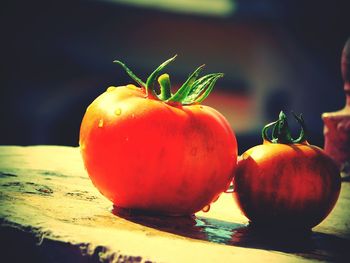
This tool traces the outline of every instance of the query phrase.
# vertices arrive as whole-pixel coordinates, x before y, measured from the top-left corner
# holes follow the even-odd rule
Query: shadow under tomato
[[[252,248],[276,251],[298,255],[305,258],[328,261],[341,261],[346,258],[350,258],[350,240],[333,235],[318,232],[308,231],[288,231],[285,229],[269,229],[251,225],[247,225],[198,216],[182,216],[177,217],[171,216],[157,215],[143,211],[139,211],[124,209],[113,207],[112,213],[117,216],[138,224],[185,237],[216,243],[233,246]]]
[[[305,258],[327,261],[342,261],[346,258],[350,258],[349,248],[350,246],[350,240],[348,239],[325,233],[310,231],[299,232],[295,230],[288,231],[281,229],[273,229],[261,228],[250,225],[236,229],[234,231],[230,245],[268,250],[273,250],[301,256]]]
[[[113,207],[112,213],[117,216],[128,220],[132,222],[163,231],[179,235],[190,238],[198,239],[221,244],[229,244],[231,241],[231,236],[235,229],[243,227],[243,224],[232,223],[214,219],[193,216],[171,216],[157,215],[152,213],[148,213],[144,211],[132,210]]]

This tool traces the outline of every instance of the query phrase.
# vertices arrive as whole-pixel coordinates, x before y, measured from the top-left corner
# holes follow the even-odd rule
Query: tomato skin
[[[259,225],[297,229],[310,229],[320,223],[328,215],[335,205],[339,195],[341,183],[339,170],[333,160],[328,156],[319,148],[306,143],[298,144],[285,144],[265,142],[264,144],[253,147],[243,154],[241,159],[238,163],[234,178],[234,197],[245,216],[254,224]]]
[[[210,107],[198,105],[183,106],[179,105],[171,105],[155,99],[147,98],[144,90],[131,85],[110,88],[92,102],[85,114],[81,125],[80,136],[80,146],[85,166],[93,183],[100,191],[104,195],[118,207],[132,209],[144,210],[161,214],[176,215],[186,215],[194,213],[200,210],[225,190],[232,179],[232,172],[236,165],[237,155],[237,145],[235,136],[228,123],[222,115]]]

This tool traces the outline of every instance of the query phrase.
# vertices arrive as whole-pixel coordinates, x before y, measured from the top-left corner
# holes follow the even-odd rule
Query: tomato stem
[[[142,87],[144,87],[148,98],[157,99],[166,102],[185,105],[189,105],[202,102],[205,98],[206,99],[212,90],[217,80],[221,77],[223,77],[223,73],[215,73],[209,74],[197,79],[200,73],[205,65],[199,66],[187,79],[183,85],[179,88],[175,94],[171,94],[171,90],[170,79],[168,74],[163,74],[158,78],[159,75],[162,70],[178,56],[176,55],[169,59],[164,62],[153,71],[147,79],[146,83],[136,76],[125,64],[118,60],[113,61],[122,66],[128,75]],[[157,77],[160,86],[161,93],[158,96],[155,91],[154,84]]]
[[[171,96],[171,87],[170,78],[168,74],[163,74],[158,78],[158,82],[160,86],[160,92],[159,98],[164,101],[170,98]]]
[[[300,125],[301,129],[299,137],[297,139],[293,139],[288,125],[287,118],[283,111],[281,111],[279,115],[279,119],[264,126],[262,130],[262,137],[264,141],[268,141],[272,143],[282,143],[287,144],[302,143],[306,142],[307,138],[306,137],[306,129],[304,120],[301,113],[298,117],[293,111],[292,113],[294,117]],[[268,131],[271,127],[272,129],[272,133],[271,140],[268,135]]]

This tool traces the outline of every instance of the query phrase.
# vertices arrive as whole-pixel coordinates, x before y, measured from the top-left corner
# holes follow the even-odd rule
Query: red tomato
[[[273,125],[265,126],[263,133],[264,143],[254,147],[245,152],[238,164],[234,179],[234,197],[242,211],[253,225],[275,226],[276,227],[309,229],[317,225],[330,213],[338,198],[340,190],[340,174],[335,163],[322,149],[308,144],[305,138],[303,130],[298,140],[292,140],[285,117],[282,111],[279,120],[274,123],[274,135],[272,141],[267,138],[266,130]],[[304,126],[301,116],[296,119]]]
[[[169,89],[159,96],[144,83],[140,83],[148,88],[141,88],[131,85],[109,88],[95,100],[91,104],[87,109],[81,125],[80,136],[80,147],[85,166],[92,181],[99,191],[120,208],[137,209],[161,214],[176,215],[185,215],[195,213],[211,202],[226,189],[232,178],[232,172],[236,165],[237,153],[237,146],[235,136],[226,119],[218,112],[212,108],[190,103],[189,97],[185,106],[185,98],[175,99],[180,94],[171,95],[169,90],[170,86],[167,75],[163,75],[160,80],[162,89]],[[126,68],[133,79],[137,78]],[[196,83],[192,78],[191,84]],[[203,91],[197,95],[203,95]],[[197,84],[202,80],[198,79]],[[161,81],[165,79],[165,84]]]

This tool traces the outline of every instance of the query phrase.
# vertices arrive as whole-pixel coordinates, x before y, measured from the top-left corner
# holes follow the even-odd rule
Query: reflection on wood
[[[345,258],[348,254],[348,248],[350,244],[350,240],[335,235],[309,231],[305,232],[288,232],[279,230],[257,228],[251,225],[229,222],[201,216],[183,217],[172,217],[149,215],[143,213],[113,207],[113,214],[126,219],[132,222],[167,232],[191,238],[198,239],[221,244],[278,251],[286,253],[290,253],[302,256],[306,258],[330,261],[337,261]]]

